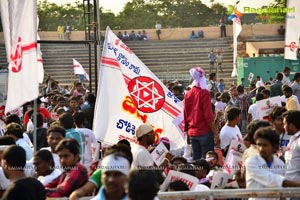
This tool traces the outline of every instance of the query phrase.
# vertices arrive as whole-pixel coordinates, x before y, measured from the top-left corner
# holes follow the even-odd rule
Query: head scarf
[[[198,87],[202,89],[207,89],[207,85],[206,81],[205,72],[202,68],[198,67],[196,67],[189,70],[191,77],[192,75],[193,81],[192,86]]]

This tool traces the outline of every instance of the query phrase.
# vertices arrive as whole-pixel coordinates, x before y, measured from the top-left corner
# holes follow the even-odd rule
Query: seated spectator
[[[198,37],[196,36],[194,31],[192,31],[189,37],[190,40],[194,40]]]
[[[129,36],[129,39],[132,41],[137,39],[136,35],[134,31],[135,30],[132,30]]]
[[[178,180],[171,182],[168,187],[168,192],[177,191],[189,191],[189,189],[187,185],[187,184],[182,181]]]
[[[142,34],[143,38],[143,40],[149,40],[149,34],[145,32],[147,31],[143,30]]]
[[[64,173],[50,183],[45,185],[47,197],[62,197],[69,196],[72,192],[86,183],[88,179],[87,171],[83,165],[79,163],[80,159],[79,143],[75,139],[69,138],[68,139],[64,139],[57,145],[56,150],[60,158],[60,162],[61,166],[64,170]]]
[[[172,171],[173,170],[177,170],[180,165],[182,165],[187,164],[187,160],[183,157],[173,157],[171,161],[172,166],[171,164]]]
[[[281,35],[285,35],[285,28],[284,30],[283,26],[282,24],[278,30],[278,34]]]
[[[117,37],[121,40],[123,40],[123,33],[122,35],[121,31],[119,31]]]
[[[124,41],[128,41],[129,39],[129,35],[126,30],[125,32],[124,30],[123,39]]]
[[[56,168],[55,169],[53,157],[50,151],[46,150],[40,150],[36,152],[33,158],[33,164],[35,167],[35,177],[44,185],[45,185],[51,182],[55,179],[62,174],[62,171]]]
[[[136,39],[139,40],[143,40],[143,36],[141,32],[142,31],[138,31],[137,36],[136,34]]]
[[[199,182],[197,183],[205,185],[210,188],[211,184],[209,178],[206,176],[209,174],[210,170],[210,166],[208,162],[204,159],[198,159],[200,160],[196,160],[194,164],[196,168],[196,176],[199,180]]]
[[[204,38],[204,34],[203,30],[200,29],[198,32],[198,37],[200,38]]]

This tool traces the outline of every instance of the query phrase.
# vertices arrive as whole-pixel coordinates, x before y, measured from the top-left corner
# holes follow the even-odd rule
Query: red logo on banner
[[[10,57],[10,61],[12,66],[11,67],[12,72],[19,72],[21,70],[22,66],[22,52],[21,41],[21,37],[18,37],[18,41],[16,45],[15,52],[13,53],[11,53]]]
[[[291,42],[290,45],[285,45],[285,47],[289,47],[290,51],[295,51],[297,49],[296,42]]]
[[[128,89],[131,96],[138,110],[139,110],[146,113],[150,113],[158,111],[164,104],[165,100],[165,95],[163,90],[161,86],[157,82],[152,79],[148,77],[142,76],[141,76],[131,80],[128,85]]]

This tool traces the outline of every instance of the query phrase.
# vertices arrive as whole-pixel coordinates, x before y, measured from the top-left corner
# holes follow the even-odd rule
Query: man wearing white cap
[[[155,136],[154,135],[154,131],[152,127],[150,125],[146,124],[141,124],[136,130],[136,137],[138,141],[138,145],[134,146],[132,150],[133,158],[132,168],[134,169],[138,168],[149,167],[154,166],[154,162],[147,148],[154,143]]]
[[[91,200],[100,200],[111,199],[126,200],[128,199],[127,195],[125,191],[125,186],[128,180],[128,176],[130,168],[130,163],[126,157],[126,156],[119,152],[105,156],[101,163],[101,167],[102,171],[101,180],[103,184],[104,185],[100,188],[99,193]]]
[[[211,98],[209,91],[207,89],[205,74],[204,69],[198,67],[190,69],[190,73],[193,79],[192,88],[187,92],[185,96],[184,107],[184,121],[185,125],[184,129],[187,133],[188,137],[188,142],[190,142],[192,146],[193,154],[193,159],[197,160],[200,158],[205,158],[206,152],[214,150],[214,138],[218,141],[218,135],[216,127],[214,121],[214,117],[212,109]]]

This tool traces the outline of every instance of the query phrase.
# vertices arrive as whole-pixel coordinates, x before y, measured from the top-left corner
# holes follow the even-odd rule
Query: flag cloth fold
[[[156,141],[161,137],[167,137],[170,141],[171,149],[185,145],[186,138],[182,131],[183,127],[179,122],[176,126],[174,120],[179,116],[183,109],[182,103],[167,88],[129,48],[107,27],[101,60],[101,65],[99,73],[99,79],[94,119],[94,125],[93,129],[98,140],[112,144],[116,143],[120,140],[125,139],[136,144],[135,130],[138,126],[144,123],[150,124],[154,128],[154,132]]]
[[[89,82],[89,76],[86,72],[82,65],[75,59],[73,57],[73,62],[74,74],[77,75],[83,75]]]
[[[287,9],[292,9],[296,12],[287,12],[286,17],[286,27],[285,38],[284,55],[284,59],[297,60],[297,52],[299,43],[300,31],[300,0],[288,0],[287,5]]]
[[[41,79],[41,70],[39,70],[37,60],[37,0],[31,0],[22,1],[16,0],[0,0],[0,9],[5,41],[6,50],[8,58],[8,68],[9,72],[8,79],[8,92],[5,113],[19,107],[25,103],[33,100],[37,98],[39,93],[39,79]]]
[[[233,49],[234,47],[233,56],[233,70],[231,76],[232,77],[236,77],[237,75],[237,39],[239,35],[242,30],[242,27],[241,22],[239,17],[236,17],[232,19],[233,23]]]

